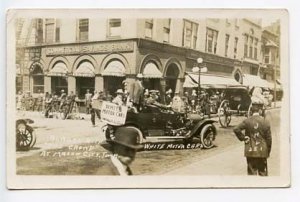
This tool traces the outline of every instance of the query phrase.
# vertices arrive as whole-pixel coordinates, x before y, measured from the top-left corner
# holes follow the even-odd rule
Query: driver
[[[162,108],[166,109],[170,108],[169,107],[165,105],[158,102],[158,97],[157,92],[159,91],[155,90],[150,90],[149,92],[150,94],[149,99],[148,97],[145,101],[145,105],[151,105]]]

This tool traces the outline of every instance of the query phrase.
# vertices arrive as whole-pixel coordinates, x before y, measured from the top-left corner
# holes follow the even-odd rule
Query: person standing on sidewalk
[[[95,124],[95,117],[97,116],[99,120],[101,120],[100,113],[101,113],[101,109],[100,111],[102,105],[103,97],[103,93],[101,90],[98,94],[96,90],[95,89],[92,99],[91,116],[91,120],[93,127],[97,126]]]
[[[272,139],[270,125],[269,121],[268,121],[259,115],[259,108],[253,104],[252,109],[253,115],[245,120],[237,126],[233,130],[235,134],[240,141],[244,141],[245,147],[244,154],[247,160],[247,167],[248,175],[253,175],[268,176],[267,158],[269,157],[271,150],[272,143]]]

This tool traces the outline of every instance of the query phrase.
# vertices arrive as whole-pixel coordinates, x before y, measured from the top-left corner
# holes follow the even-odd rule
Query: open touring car
[[[144,145],[144,150],[169,149],[180,149],[209,148],[213,147],[217,132],[213,120],[208,119],[204,119],[199,116],[189,117],[184,113],[176,112],[169,108],[159,105],[152,104],[143,106],[140,112],[128,109],[124,106],[118,106],[112,103],[107,102],[103,102],[101,113],[101,117],[102,121],[106,122],[107,126],[105,131],[106,139],[114,139],[114,132],[120,127],[128,127],[136,129],[139,134],[139,143]],[[119,123],[118,119],[122,119]]]

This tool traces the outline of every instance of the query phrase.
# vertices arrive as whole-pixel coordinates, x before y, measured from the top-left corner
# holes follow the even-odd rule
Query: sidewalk
[[[243,145],[236,147],[224,152],[208,158],[194,163],[190,165],[180,168],[174,170],[164,174],[165,175],[246,175],[246,160],[243,155]]]
[[[244,145],[242,144],[238,146],[218,154],[199,161],[189,165],[171,171],[163,174],[166,175],[243,175],[243,176],[247,175],[247,166],[246,159],[244,156]],[[278,158],[279,152],[277,146],[277,141],[275,137],[275,147],[271,153],[271,155],[268,161],[268,166],[269,176],[279,175],[279,156]]]

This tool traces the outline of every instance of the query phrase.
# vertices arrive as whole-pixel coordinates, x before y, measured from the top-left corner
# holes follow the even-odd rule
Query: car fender
[[[191,132],[190,136],[192,137],[196,135],[198,135],[198,134],[202,129],[205,125],[210,124],[214,124],[212,123],[218,122],[213,120],[207,119],[203,119],[205,120],[202,120],[197,123],[196,123]]]

